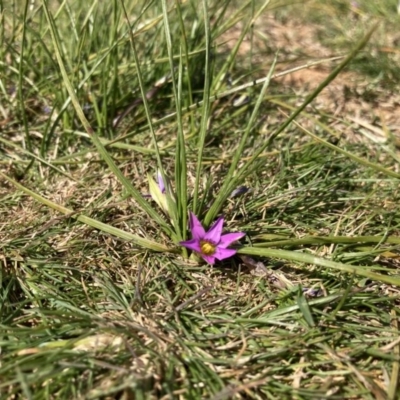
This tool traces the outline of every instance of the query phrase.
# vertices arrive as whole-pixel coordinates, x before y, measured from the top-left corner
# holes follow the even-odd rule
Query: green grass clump
[[[0,62],[0,174],[3,184],[0,188],[0,321],[0,398],[56,399],[157,399],[277,399],[396,399],[399,373],[399,226],[399,135],[396,125],[383,116],[389,106],[396,108],[395,52],[387,51],[385,60],[375,56],[384,46],[379,41],[398,19],[391,4],[374,7],[366,3],[310,1],[300,5],[281,1],[221,1],[71,2],[25,2],[0,0],[1,31]],[[235,256],[211,267],[194,260],[178,242],[189,238],[188,211],[195,212],[207,228],[222,214],[228,231],[246,232]],[[149,182],[159,171],[168,188],[158,199],[155,182],[149,190]],[[299,24],[305,27],[302,38],[312,47],[302,47],[293,39]],[[230,196],[239,185],[251,189],[241,196]],[[317,71],[323,77],[317,81],[309,77]]]

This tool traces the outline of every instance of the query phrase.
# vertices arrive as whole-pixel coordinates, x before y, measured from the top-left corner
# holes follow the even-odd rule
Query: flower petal
[[[214,265],[215,263],[215,257],[216,259],[215,255],[208,256],[206,255],[200,254],[200,255],[205,261],[211,265]]]
[[[243,232],[237,232],[233,233],[229,233],[221,236],[220,241],[218,245],[219,248],[223,248],[223,249],[227,248],[230,244],[240,239],[245,236],[245,233]]]
[[[165,194],[165,185],[160,170],[157,170],[157,176],[158,186],[162,194]]]
[[[217,258],[218,260],[222,260],[231,257],[236,254],[236,250],[232,249],[228,249],[220,248],[218,247],[213,255],[213,257]]]
[[[221,238],[221,235],[223,227],[224,218],[222,216],[217,219],[217,220],[212,226],[206,234],[205,233],[204,239],[216,244],[218,244]]]
[[[180,245],[185,247],[191,250],[196,252],[201,253],[201,250],[199,240],[198,240],[194,238],[194,239],[179,242]]]
[[[150,175],[148,175],[149,187],[150,195],[151,197],[166,214],[169,214],[168,207],[167,199],[160,189],[160,186],[154,180]]]
[[[197,240],[198,241],[204,238],[206,233],[202,225],[194,213],[190,212],[189,220],[189,224],[190,230],[192,234],[192,238]]]

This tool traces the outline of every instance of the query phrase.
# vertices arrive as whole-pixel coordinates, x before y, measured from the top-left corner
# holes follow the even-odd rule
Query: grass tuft
[[[0,176],[3,183],[0,188],[0,397],[6,399],[136,398],[141,399],[397,399],[400,355],[398,318],[400,313],[399,234],[399,184],[398,58],[395,29],[399,16],[394,1],[375,5],[367,1],[309,1],[301,4],[285,1],[228,1],[62,2],[5,0],[0,3]],[[177,242],[188,238],[187,211],[195,211],[207,228],[223,213],[227,230],[246,232],[235,256],[211,267],[191,259]],[[156,180],[160,174],[167,189],[165,199]],[[238,196],[234,189],[247,188]]]

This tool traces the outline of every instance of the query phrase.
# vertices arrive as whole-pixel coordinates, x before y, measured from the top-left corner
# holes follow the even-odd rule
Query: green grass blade
[[[238,178],[238,173],[237,169],[250,134],[253,128],[261,105],[264,99],[265,94],[268,87],[276,65],[277,59],[276,56],[271,67],[267,78],[264,82],[262,89],[258,97],[245,131],[241,139],[238,147],[236,151],[226,177],[217,197],[208,211],[204,219],[205,225],[209,225],[215,218],[218,213],[222,208],[224,204],[231,192],[240,182],[240,178]]]
[[[53,18],[48,8],[47,1],[43,0],[43,6],[50,29],[56,56],[63,79],[65,85],[71,98],[71,101],[80,120],[85,130],[90,136],[98,151],[108,165],[110,169],[121,183],[129,194],[136,200],[144,211],[148,213],[149,216],[155,220],[170,237],[175,237],[170,227],[163,219],[150,205],[143,197],[142,195],[122,173],[113,160],[90,125],[84,114],[66,71],[61,53],[61,48],[57,34]]]
[[[306,99],[285,121],[266,141],[254,154],[250,160],[243,166],[240,172],[244,177],[255,161],[258,157],[266,148],[270,146],[274,139],[288,127],[320,93],[331,82],[335,79],[338,75],[351,61],[368,42],[376,29],[378,24],[375,24],[369,31],[357,44],[349,54],[328,76]]]
[[[193,211],[195,214],[199,214],[198,205],[199,190],[201,183],[202,165],[202,161],[208,128],[210,108],[210,93],[212,80],[211,73],[211,43],[210,30],[207,0],[202,0],[203,16],[205,28],[205,68],[202,109],[198,145],[198,154],[197,158],[195,182],[193,197]]]
[[[127,232],[78,213],[72,210],[51,201],[25,187],[6,175],[0,172],[0,176],[1,176],[16,187],[42,204],[66,215],[94,228],[128,241],[130,241],[139,246],[159,252],[164,252],[169,251],[167,247],[156,242]]]
[[[333,244],[351,244],[374,243],[378,244],[382,243],[395,244],[400,244],[400,238],[393,236],[355,236],[351,237],[345,236],[307,236],[299,239],[295,238],[276,240],[274,239],[279,239],[277,235],[260,234],[255,237],[255,239],[271,239],[271,241],[253,244],[254,247],[272,247],[293,246],[310,245]]]
[[[294,124],[298,127],[305,133],[312,138],[318,142],[331,149],[346,156],[360,164],[373,169],[373,170],[378,171],[388,176],[396,178],[400,178],[400,174],[393,171],[388,170],[387,168],[383,167],[378,164],[371,162],[353,154],[339,147],[316,135],[299,124],[294,120]]]
[[[398,399],[399,377],[400,379],[400,345],[398,343],[394,349],[395,356],[396,355],[398,359],[393,361],[392,371],[389,384],[388,391],[388,400],[394,400]],[[399,321],[397,313],[395,307],[391,311],[392,322],[391,323],[392,327],[395,331],[399,332]]]
[[[175,169],[176,200],[178,224],[181,239],[186,240],[187,222],[188,213],[187,210],[188,195],[187,180],[187,165],[186,148],[185,137],[182,122],[182,116],[181,112],[182,98],[183,60],[181,58],[179,66],[178,86],[176,104],[177,102],[177,110],[178,120],[177,118],[178,128],[176,146]],[[176,91],[174,81],[173,79],[174,91]],[[187,255],[185,248],[185,255]]]
[[[267,76],[262,78],[254,80],[217,94],[210,96],[210,103],[217,101],[232,95],[243,91],[248,88],[262,84],[269,78]],[[332,57],[310,62],[303,65],[288,69],[282,72],[277,73],[272,76],[272,79],[274,79],[288,75],[298,71],[334,61],[340,60],[344,58],[343,56],[335,56],[337,57]],[[176,112],[172,112],[154,122],[153,126],[156,126],[166,122],[167,121],[172,118],[176,118]],[[186,113],[197,109],[204,104],[204,100],[195,103],[186,108]]]
[[[22,117],[25,137],[28,150],[32,152],[32,147],[28,124],[28,120],[26,115],[24,98],[23,91],[23,76],[25,75],[24,66],[24,54],[27,44],[26,40],[27,28],[27,14],[29,5],[28,2],[25,2],[23,18],[22,38],[21,49],[19,59],[19,69],[18,73],[19,79],[18,86],[18,90],[19,106]]]
[[[312,315],[310,307],[306,298],[300,286],[298,291],[297,298],[297,302],[299,309],[308,325],[310,328],[315,327],[315,323]]]
[[[238,250],[239,254],[267,257],[272,257],[277,258],[320,266],[368,278],[376,281],[390,284],[400,286],[400,277],[384,275],[376,273],[358,266],[349,265],[332,261],[301,252],[283,250],[273,249],[264,249],[252,247],[243,247]]]
[[[269,138],[266,145],[269,145],[280,133],[284,131],[307,106],[309,104],[320,94],[322,90],[332,82],[339,74],[354,58],[365,46],[368,42],[375,31],[379,23],[375,23],[369,31],[357,44],[347,57],[329,74],[327,78],[323,80],[319,86],[309,95],[301,106],[297,109],[291,115]]]
[[[139,57],[133,36],[132,30],[129,23],[129,18],[124,3],[122,3],[123,8],[126,20],[129,27],[129,32],[136,68],[139,86],[149,128],[155,152],[158,168],[165,183],[167,179],[165,175],[160,151],[152,122],[151,114],[146,93],[144,82],[141,70]],[[174,242],[178,242],[182,238],[179,222],[177,215],[177,206],[176,202],[172,200],[172,195],[167,195],[168,207],[175,231],[169,230],[169,235],[173,238]]]
[[[162,0],[162,4],[164,32],[167,46],[167,50],[172,81],[173,93],[175,101],[177,128],[176,154],[175,161],[175,181],[177,198],[175,203],[172,205],[173,209],[173,216],[174,224],[177,230],[178,237],[182,240],[185,236],[187,216],[187,176],[186,163],[185,142],[183,130],[181,109],[182,105],[182,77],[183,73],[182,54],[182,45],[179,59],[178,80],[178,86],[176,82],[174,58],[170,28],[169,13],[166,1]],[[178,9],[181,6],[177,5]]]
[[[72,180],[73,181],[78,181],[69,174],[57,167],[51,162],[44,159],[16,144],[15,143],[0,137],[0,143],[3,143],[11,148],[13,148],[19,152],[20,152],[36,160],[42,164],[47,166],[62,175]]]
[[[373,170],[384,173],[385,175],[390,176],[396,178],[400,178],[400,174],[390,170],[378,164],[369,161],[357,156],[352,153],[345,150],[333,144],[322,138],[305,128],[294,120],[294,124],[305,133],[312,138],[326,147],[331,149],[346,156],[360,164],[373,169]],[[338,137],[339,135],[326,125],[310,115],[310,114],[303,112],[302,115],[306,117],[322,128],[326,131],[333,136]],[[272,99],[271,102],[272,102],[288,109],[293,110],[295,108],[281,101]]]

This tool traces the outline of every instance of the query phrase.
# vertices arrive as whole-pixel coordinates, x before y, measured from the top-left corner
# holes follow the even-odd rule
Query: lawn
[[[400,351],[399,326],[400,305],[400,167],[400,41],[397,2],[314,0],[300,2],[247,0],[45,1],[0,0],[0,296],[0,399],[398,399]]]

